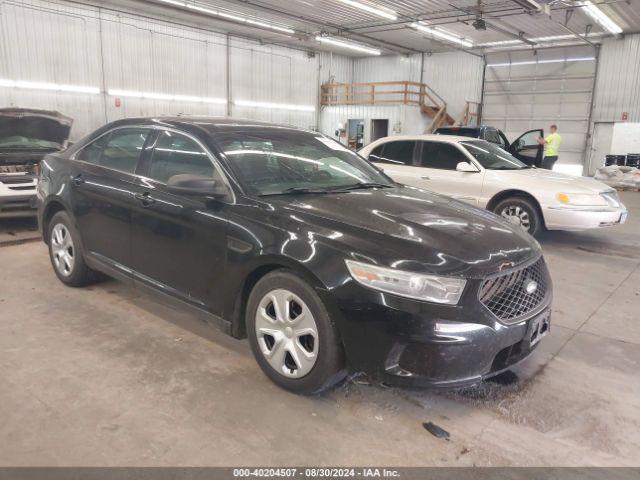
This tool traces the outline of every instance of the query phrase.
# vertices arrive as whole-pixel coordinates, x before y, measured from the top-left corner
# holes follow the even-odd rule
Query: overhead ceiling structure
[[[198,22],[211,24],[224,31],[246,35],[267,42],[313,50],[327,50],[354,56],[462,50],[480,54],[492,51],[533,49],[581,44],[594,44],[608,37],[640,32],[640,0],[381,0],[137,0],[144,9],[171,9],[173,14],[199,16]]]

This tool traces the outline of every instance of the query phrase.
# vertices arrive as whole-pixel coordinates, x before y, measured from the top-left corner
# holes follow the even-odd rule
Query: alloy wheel
[[[260,349],[264,357],[273,369],[282,375],[289,378],[300,378],[308,374],[313,368],[317,360],[319,336],[316,322],[310,310],[303,300],[292,292],[284,289],[277,289],[269,292],[259,302],[255,318],[255,331]]]
[[[75,250],[72,237],[67,227],[64,224],[60,223],[54,226],[51,235],[51,247],[54,265],[58,272],[65,277],[70,276],[73,271],[75,260]]]
[[[520,227],[529,232],[531,228],[531,219],[529,213],[525,209],[520,206],[516,205],[508,205],[500,212],[501,216],[507,220],[512,224]]]

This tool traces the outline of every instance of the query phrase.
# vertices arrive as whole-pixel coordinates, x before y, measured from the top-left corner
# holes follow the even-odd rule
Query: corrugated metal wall
[[[80,85],[98,87],[102,86],[102,68],[99,60],[100,44],[99,37],[100,23],[97,18],[97,11],[92,8],[39,3],[23,3],[4,1],[0,5],[0,79]],[[0,87],[0,105],[52,109],[58,110],[75,118],[73,134],[76,139],[105,121],[103,96],[98,95],[6,88]]]
[[[462,114],[467,100],[479,102],[481,98],[483,69],[484,63],[482,58],[461,52],[443,54],[425,55],[422,80],[433,88],[446,102],[450,114],[457,118]],[[322,131],[327,133],[335,130],[339,124],[346,124],[347,119],[363,119],[365,123],[365,131],[364,144],[370,143],[371,119],[389,119],[389,134],[422,134],[431,122],[427,116],[421,113],[418,107],[406,106],[353,106],[325,107],[322,112],[320,124]],[[345,72],[341,77],[337,76],[335,81],[350,82],[421,81],[422,54],[406,56],[388,56],[354,59],[351,77]]]
[[[111,12],[99,12],[102,44],[94,59],[96,63],[102,62],[104,66],[104,89],[114,89],[166,93],[226,99],[226,36],[187,28],[133,16]],[[225,105],[150,99],[122,98],[121,107],[115,107],[115,97],[105,96],[107,121],[125,117],[182,113],[220,115],[225,115]]]
[[[622,112],[629,112],[628,122],[640,122],[640,34],[626,36],[621,40],[609,40],[603,43],[600,53],[599,68],[594,100],[593,121],[621,121]]]
[[[424,55],[424,64],[422,78],[420,73],[422,58],[421,53],[409,56],[391,56],[356,59],[354,63],[354,82],[370,82],[407,80],[417,82],[421,80],[435,90],[437,94],[441,96],[447,104],[449,113],[457,118],[462,114],[466,101],[480,102],[484,61],[481,57],[461,52],[453,52]]]
[[[310,57],[302,51],[269,45],[227,35],[141,17],[132,13],[103,9],[60,1],[35,0],[25,3],[6,0],[0,3],[0,79],[88,86],[100,88],[100,95],[0,87],[0,105],[55,109],[75,118],[72,139],[76,139],[108,121],[130,116],[188,113],[192,114],[225,115],[228,107],[220,104],[133,98],[122,98],[120,107],[115,107],[115,97],[104,94],[109,89],[114,89],[227,99],[227,51],[229,51],[229,79],[231,100],[239,100],[313,106],[317,111],[300,111],[283,109],[230,106],[232,116],[295,124],[306,128],[318,125],[318,102],[321,56]],[[342,78],[352,67],[352,59],[329,54],[331,70]]]
[[[432,54],[431,56],[425,55],[424,62],[424,81],[440,95],[447,103],[447,111],[455,118],[459,118],[462,114],[467,101],[481,102],[484,62],[482,58],[462,52]]]
[[[421,55],[354,59],[330,53],[309,56],[306,52],[270,45],[206,30],[139,16],[132,12],[101,8],[58,0],[32,0],[28,3],[10,0],[0,2],[0,79],[88,86],[100,89],[102,94],[93,94],[0,87],[0,105],[55,109],[75,118],[71,140],[75,140],[106,122],[125,117],[168,114],[226,115],[227,105],[158,99],[122,97],[120,106],[116,106],[115,97],[105,94],[110,89],[285,104],[313,106],[317,111],[302,111],[229,105],[232,116],[279,122],[320,129],[331,135],[339,123],[351,118],[385,118],[389,120],[390,133],[418,133],[424,131],[430,119],[411,111],[417,107],[333,107],[318,111],[319,83],[331,80],[339,82],[402,80],[420,81]],[[466,100],[479,100],[482,64],[476,57],[459,52],[425,56],[423,78],[446,100],[453,115],[459,116]]]
[[[354,60],[354,67],[353,82],[409,81],[420,82],[421,54],[406,56],[389,56],[362,58]]]
[[[596,65],[594,49],[590,47],[567,47],[562,48],[539,50],[536,55],[528,51],[507,52],[488,55],[487,62],[483,115],[483,123],[502,129],[511,142],[527,130],[542,128],[548,133],[549,124],[557,124],[563,139],[558,163],[583,164],[589,128],[588,122]]]

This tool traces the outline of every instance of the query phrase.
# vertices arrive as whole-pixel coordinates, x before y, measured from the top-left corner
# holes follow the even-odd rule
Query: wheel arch
[[[250,294],[257,282],[265,276],[270,273],[277,270],[287,270],[299,276],[310,284],[315,290],[324,288],[323,284],[319,278],[308,269],[288,257],[281,256],[265,257],[260,263],[251,267],[242,282],[234,301],[232,316],[231,335],[236,338],[246,338],[245,318],[247,302]]]
[[[532,202],[538,213],[542,222],[542,226],[546,228],[545,218],[539,201],[531,194],[523,190],[515,189],[508,189],[497,193],[487,203],[486,209],[493,212],[494,208],[502,201],[508,198],[516,197],[517,198],[524,198]]]
[[[55,214],[61,211],[68,211],[67,207],[65,206],[63,202],[57,199],[53,199],[44,206],[42,215],[41,220],[41,225],[42,235],[44,242],[48,245],[49,240],[47,234],[49,223]]]

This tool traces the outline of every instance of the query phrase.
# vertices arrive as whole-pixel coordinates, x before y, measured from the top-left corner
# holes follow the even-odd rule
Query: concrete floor
[[[41,236],[38,230],[35,217],[28,217],[24,218],[0,218],[0,247],[21,244],[41,239]]]
[[[488,382],[484,387],[463,393],[441,393],[373,387],[351,382],[319,398],[299,397],[278,389],[261,374],[245,342],[233,340],[185,315],[157,304],[154,300],[111,280],[84,290],[65,288],[53,275],[44,245],[39,242],[0,247],[0,465],[137,466],[184,465],[387,465],[399,466],[453,465],[640,465],[640,192],[621,195],[631,211],[629,222],[622,227],[586,233],[547,233],[541,241],[556,285],[552,333],[528,361],[517,369],[519,381],[506,387]],[[450,441],[434,438],[421,425],[431,420],[451,433]]]

